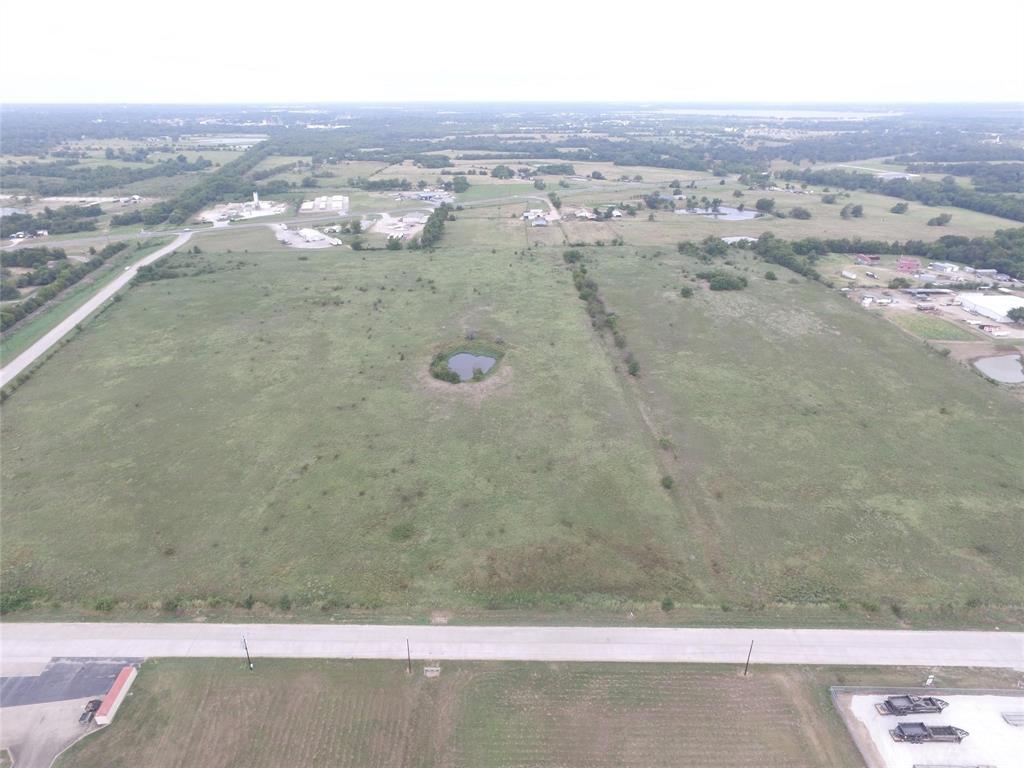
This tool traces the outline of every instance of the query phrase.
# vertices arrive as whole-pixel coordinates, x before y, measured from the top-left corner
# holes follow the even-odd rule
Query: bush
[[[741,290],[747,287],[748,282],[745,277],[720,270],[711,270],[697,273],[697,277],[708,281],[709,287],[712,291],[720,291]]]
[[[673,599],[670,597],[665,597],[661,602],[661,609],[666,613],[671,611],[675,608]]]
[[[683,286],[680,290],[680,296],[684,298],[691,298],[694,294],[693,288],[689,286]]]
[[[407,541],[413,537],[415,533],[415,529],[412,522],[407,521],[398,524],[393,527],[389,533],[389,537],[392,541],[401,542]]]
[[[114,608],[115,602],[111,597],[103,597],[98,599],[97,599],[94,605],[95,610],[99,611],[108,612]]]
[[[628,363],[627,369],[629,374],[635,377],[639,375],[640,367],[638,363],[635,360]]]
[[[278,608],[282,611],[290,611],[292,607],[292,601],[289,595],[285,592],[280,598],[278,602]]]
[[[778,279],[776,273],[770,271],[766,271],[764,276],[766,280],[772,281],[776,281]]]
[[[672,488],[674,484],[674,481],[672,477],[668,475],[664,475],[661,479],[661,483],[662,487],[668,490]]]

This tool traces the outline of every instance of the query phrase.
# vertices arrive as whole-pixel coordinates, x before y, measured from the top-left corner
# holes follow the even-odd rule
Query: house
[[[942,273],[951,274],[960,271],[960,266],[952,263],[942,262],[931,262],[928,268]]]
[[[544,216],[544,211],[539,209],[530,209],[522,214],[522,220],[535,220]]]
[[[113,719],[116,713],[127,694],[138,673],[137,667],[132,666],[125,666],[121,670],[102,702],[95,715],[95,722],[99,725],[108,725]]]
[[[912,273],[920,270],[921,265],[919,259],[912,257],[902,257],[898,260],[897,269],[902,272]]]
[[[856,258],[857,264],[868,265],[876,264],[880,262],[880,256],[876,255],[857,254]]]
[[[846,279],[851,280],[856,280],[858,276],[854,273],[848,270],[841,270],[841,276]]]
[[[531,227],[548,227],[548,222],[545,218],[541,217],[542,218],[536,218],[531,221]]]

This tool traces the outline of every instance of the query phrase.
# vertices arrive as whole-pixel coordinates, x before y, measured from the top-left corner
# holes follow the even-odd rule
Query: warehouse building
[[[961,295],[962,306],[966,310],[1002,323],[1010,323],[1008,313],[1015,308],[1024,308],[1024,298],[1011,295],[990,295],[975,293],[966,293]]]

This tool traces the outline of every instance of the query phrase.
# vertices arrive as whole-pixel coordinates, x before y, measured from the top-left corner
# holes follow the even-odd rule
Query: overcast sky
[[[5,2],[0,50],[0,100],[7,102],[89,102],[186,103],[219,102],[474,101],[882,102],[1024,101],[1024,3],[1019,0],[904,2],[897,0],[827,0],[620,2],[463,1],[346,3],[339,0],[294,2],[95,0],[37,2]]]

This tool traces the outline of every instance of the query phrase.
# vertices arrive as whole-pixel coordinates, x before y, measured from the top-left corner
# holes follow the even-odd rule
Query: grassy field
[[[411,678],[397,662],[324,662],[257,661],[254,675],[236,661],[162,661],[147,662],[113,726],[82,741],[57,763],[58,768],[138,766],[153,768],[198,764],[212,768],[258,768],[281,765],[382,767],[435,766],[486,768],[490,766],[632,767],[681,766],[728,768],[855,766],[864,764],[829,701],[829,684],[921,683],[924,670],[755,669],[747,678],[734,669],[692,666],[643,665],[473,663],[445,664],[439,679],[424,679],[417,663]],[[959,678],[957,671],[939,674],[944,682]],[[986,684],[1007,685],[1007,679],[984,680]]]
[[[926,340],[955,341],[968,341],[977,340],[979,336],[940,318],[920,313],[894,312],[889,314],[890,319],[901,327]]]
[[[543,613],[564,606],[580,617],[637,611],[650,621],[748,622],[777,607],[831,611],[830,623],[1019,624],[1024,575],[1019,561],[1022,411],[1009,396],[835,293],[776,268],[778,282],[763,280],[764,266],[739,251],[729,257],[752,284],[739,293],[710,293],[691,280],[699,265],[676,254],[674,243],[759,222],[710,222],[668,213],[611,222],[564,222],[533,229],[517,218],[523,202],[459,210],[435,253],[283,250],[264,229],[201,233],[202,254],[167,260],[180,276],[138,287],[51,360],[3,406],[3,590],[14,599],[33,599],[58,615],[115,606],[112,615],[252,606],[263,615],[342,617],[347,609],[425,613],[441,609],[472,615],[498,607]],[[623,235],[626,247],[586,248],[587,263],[641,367],[638,380],[626,375],[622,354],[595,335],[561,258],[566,241]],[[471,331],[503,338],[508,350],[499,368],[481,386],[450,386],[426,376],[432,354]],[[698,289],[694,299],[679,296],[684,284]],[[772,227],[809,223],[772,219]]]
[[[105,596],[135,605],[165,600],[240,600],[250,593],[271,604],[287,593],[299,605],[526,605],[630,595],[653,601],[668,591],[693,598],[687,570],[696,552],[669,496],[659,487],[655,455],[573,296],[568,275],[548,257],[454,246],[435,253],[282,252],[267,231],[208,235],[201,258],[177,260],[213,271],[139,287],[52,360],[4,406],[4,445],[17,448],[4,463],[4,586],[37,589],[59,601],[88,605]],[[508,350],[499,370],[480,389],[453,388],[424,375],[434,348],[462,337],[471,329],[504,338]],[[64,467],[59,480],[41,482],[40,474],[54,460]],[[220,236],[226,252],[213,254]]]
[[[107,265],[70,288],[64,298],[51,302],[43,312],[17,329],[5,335],[0,344],[0,359],[5,363],[13,359],[66,318],[105,285],[117,277],[124,266],[140,259],[167,243],[168,239],[149,241],[154,244],[138,250],[131,248],[112,258]]]
[[[651,250],[595,249],[591,269],[643,369],[632,390],[652,433],[669,441],[665,459],[678,481],[680,506],[690,511],[718,592],[726,600],[854,603],[895,612],[927,604],[940,611],[957,605],[1020,601],[1024,574],[1017,553],[1024,544],[1019,518],[1024,458],[1016,448],[1024,423],[1019,405],[963,368],[951,364],[838,295],[773,267],[780,280],[763,280],[764,266],[735,253],[733,271],[747,275],[751,287],[741,292],[698,291],[692,299],[679,294],[701,265],[674,254],[655,257]]]

